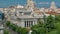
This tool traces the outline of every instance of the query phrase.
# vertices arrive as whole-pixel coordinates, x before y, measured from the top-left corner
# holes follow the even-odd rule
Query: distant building
[[[11,6],[7,8],[0,8],[0,9],[5,15],[6,20],[11,21],[11,23],[13,23],[19,26],[20,27],[25,27],[29,28],[33,25],[37,25],[37,22],[39,18],[42,20],[43,20],[43,16],[46,15],[44,16],[49,16],[51,13],[53,16],[57,14],[59,15],[60,13],[60,8],[57,8],[55,4],[55,2],[51,2],[50,8],[36,8],[35,3],[31,0],[27,0],[27,2],[26,6],[19,5],[19,4],[16,6]]]

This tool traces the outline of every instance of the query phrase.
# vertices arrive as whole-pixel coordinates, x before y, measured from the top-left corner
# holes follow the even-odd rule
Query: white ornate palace
[[[0,8],[1,11],[5,14],[5,18],[9,21],[11,21],[11,23],[13,23],[19,26],[20,27],[28,27],[28,28],[32,26],[32,25],[36,25],[39,18],[41,18],[42,21],[43,15],[49,16],[47,15],[52,14],[53,15],[60,14],[60,8],[57,8],[55,4],[55,2],[51,2],[51,4],[50,8],[36,8],[35,3],[31,0],[27,0],[27,5],[26,6],[22,6],[18,4],[17,6],[11,6],[7,8]]]

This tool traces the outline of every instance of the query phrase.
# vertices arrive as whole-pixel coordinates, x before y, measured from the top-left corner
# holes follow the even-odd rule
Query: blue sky
[[[26,5],[26,1],[28,0],[0,0],[0,7],[8,7],[12,5],[17,5],[18,4],[22,5]],[[60,6],[59,2],[60,4],[60,0],[34,0],[34,2],[35,2],[37,7],[49,7],[51,2],[54,1],[56,2],[56,6],[60,7]],[[38,4],[40,3],[49,3],[47,4]]]

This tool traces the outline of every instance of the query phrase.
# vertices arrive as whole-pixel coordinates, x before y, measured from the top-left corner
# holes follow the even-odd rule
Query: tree
[[[32,34],[34,33],[37,34],[45,34],[45,29],[43,25],[42,26],[38,25],[36,25],[32,27]]]
[[[20,34],[21,34],[21,27],[18,27],[16,30],[17,33]]]
[[[39,18],[38,23],[38,24],[31,27],[31,28],[33,32],[31,33],[38,34],[46,34],[54,30],[55,28],[54,21],[54,17],[51,15],[46,18],[47,20],[44,24]]]
[[[39,20],[41,19],[38,19],[38,24],[31,27],[32,33],[33,34],[45,34],[45,32],[44,23]]]
[[[14,24],[10,24],[10,28],[15,31],[17,31],[15,30],[19,27],[18,26]]]
[[[26,28],[22,28],[21,30],[21,34],[27,34],[29,32]]]
[[[14,31],[18,33],[19,34],[27,34],[29,31],[25,28],[18,27],[18,26],[12,23],[9,22],[11,21],[7,21],[6,25]]]
[[[8,30],[4,30],[4,34],[9,34],[9,31]]]
[[[10,21],[7,21],[6,24],[8,27],[10,25]]]
[[[60,21],[59,23],[55,23],[55,27],[56,27],[57,34],[60,34]]]
[[[55,30],[48,33],[49,34],[57,34],[57,30]]]
[[[60,15],[56,16],[55,17],[55,21],[56,23],[60,22]]]
[[[45,27],[47,28],[48,32],[49,32],[55,29],[54,23],[54,19],[56,19],[51,15],[47,17],[47,21]]]

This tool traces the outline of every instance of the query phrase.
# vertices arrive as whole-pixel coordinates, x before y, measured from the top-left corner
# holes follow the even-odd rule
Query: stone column
[[[21,23],[21,27],[25,27],[24,20],[22,20]]]
[[[33,25],[35,25],[35,21],[33,21]]]

